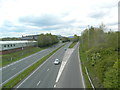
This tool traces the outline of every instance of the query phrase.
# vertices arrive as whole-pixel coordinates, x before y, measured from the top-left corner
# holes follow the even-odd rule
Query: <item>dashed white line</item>
[[[41,59],[38,59],[38,60],[31,64],[25,68],[23,69],[19,72],[14,75],[2,83],[0,85],[1,86],[16,76],[28,68],[39,60]],[[43,55],[42,59],[44,57]]]
[[[10,70],[15,70],[17,68],[14,68]]]
[[[49,70],[50,69],[46,70],[49,71]]]
[[[55,89],[56,85],[56,83],[54,86]]]
[[[57,51],[46,60],[38,67],[37,68],[36,70],[35,70],[24,80],[15,88],[17,89],[18,88],[28,79],[40,68],[52,57],[59,51]]]
[[[41,82],[40,80],[37,84],[37,87]]]
[[[7,68],[10,66],[20,62],[26,60],[26,59],[34,56],[40,53],[41,52],[45,51],[47,49],[40,51],[31,55],[21,59],[17,61],[7,65],[8,66],[1,67],[0,70]]]

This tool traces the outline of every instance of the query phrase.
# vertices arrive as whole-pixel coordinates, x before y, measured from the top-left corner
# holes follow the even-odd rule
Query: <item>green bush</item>
[[[98,27],[100,28],[92,27],[89,30],[87,29],[84,31],[80,37],[80,50],[82,54],[80,54],[81,58],[81,60],[83,64],[82,66],[86,66],[88,68],[89,74],[95,87],[98,88],[118,88],[118,86],[120,82],[118,82],[119,75],[118,72],[118,64],[117,62],[119,49],[120,47],[118,45],[118,35],[120,32],[104,32],[104,28]]]
[[[113,67],[108,69],[105,73],[104,83],[103,81],[103,83],[105,88],[118,88],[118,84],[119,86],[120,84],[118,81],[119,80],[118,76],[119,78],[118,73],[118,60],[116,60],[116,61],[113,66]],[[120,90],[120,87],[119,88]]]
[[[72,42],[70,46],[69,47],[69,48],[73,48],[76,44],[78,42]]]

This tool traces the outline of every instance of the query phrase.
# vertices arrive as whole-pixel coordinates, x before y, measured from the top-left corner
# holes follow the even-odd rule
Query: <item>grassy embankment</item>
[[[92,88],[92,87],[89,81],[88,77],[86,73],[85,67],[86,61],[86,54],[82,52],[81,47],[79,50],[80,57],[82,68],[82,70],[85,82],[86,88]]]
[[[81,38],[80,39],[81,42],[80,47],[80,58],[82,63],[82,67],[83,73],[85,80],[86,88],[91,88],[91,87],[90,83],[86,74],[85,67],[88,69],[88,72],[93,84],[95,88],[111,88],[116,90],[120,86],[118,70],[118,54],[119,50],[118,41],[118,32],[111,32],[105,33],[99,28],[95,29],[91,28],[89,32],[89,42],[88,39],[88,30],[84,32]]]
[[[46,60],[58,50],[62,47],[65,45],[63,45],[61,46],[55,50],[51,52],[51,53],[46,56],[45,56],[37,62],[31,66],[21,73],[12,79],[4,85],[3,84],[3,89],[7,88],[7,90],[10,88],[12,88],[16,85],[23,79],[27,76],[38,67]]]
[[[2,62],[2,64],[1,65],[2,65],[2,67],[18,60],[19,60],[25,57],[26,57],[40,51],[46,48],[32,47],[31,48],[26,48],[26,49],[20,51],[14,52],[13,53],[5,54],[5,55],[2,55],[2,59],[0,60],[0,62]],[[47,47],[46,47],[47,48]],[[1,61],[2,60],[2,61]],[[0,66],[1,67],[1,66]]]
[[[72,42],[70,46],[69,47],[69,48],[73,48],[76,44],[78,42]]]
[[[118,54],[115,50],[111,48],[106,48],[108,49],[94,50],[89,50],[91,51],[87,53],[81,50],[83,49],[80,49],[80,56],[82,64],[83,71],[87,88],[91,88],[91,86],[88,80],[88,78],[86,74],[85,67],[87,67],[89,74],[92,80],[93,84],[96,88],[105,88],[105,86],[107,82],[105,79],[106,75],[108,76],[110,74],[118,74],[115,72],[116,73],[112,73],[112,71],[110,71],[115,69],[112,67],[116,67],[115,64],[116,61],[117,63]],[[113,79],[117,80],[118,78],[117,76],[116,78],[111,76],[111,79]],[[93,58],[97,58],[96,61],[92,61]],[[116,80],[114,83],[118,84]],[[87,54],[88,56],[88,61],[87,58]],[[109,86],[108,84],[106,87]],[[112,85],[111,86],[112,88]]]

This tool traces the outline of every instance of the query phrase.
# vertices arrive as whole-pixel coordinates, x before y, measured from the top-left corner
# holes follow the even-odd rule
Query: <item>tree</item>
[[[48,34],[40,34],[38,38],[38,46],[41,47],[45,47],[51,45],[52,45],[59,42],[58,38],[57,37],[57,36],[50,34],[46,33]]]
[[[63,43],[66,42],[70,41],[70,39],[66,37],[62,37],[62,41]]]
[[[75,42],[79,41],[79,35],[78,37],[75,33],[73,40],[73,42]]]

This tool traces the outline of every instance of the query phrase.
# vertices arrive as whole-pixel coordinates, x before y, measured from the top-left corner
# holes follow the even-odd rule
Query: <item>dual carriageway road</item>
[[[79,43],[76,44],[74,48],[70,49],[67,49],[65,52],[64,48],[68,48],[71,43],[67,43],[64,47],[61,48],[50,57],[34,71],[27,77],[15,86],[15,88],[85,88],[84,80],[83,77],[82,73],[80,60],[79,57]],[[27,66],[25,62],[32,62],[32,63],[36,61],[43,57],[45,55],[49,53],[51,53],[47,51],[52,51],[51,48],[48,48],[48,49],[38,52],[38,54],[36,54],[30,57],[29,59],[23,60],[24,62],[20,65],[16,66],[17,63],[13,65],[10,66],[15,68],[17,68],[12,70],[14,71],[4,77],[4,78],[8,77],[7,78],[6,80],[5,78],[3,82],[5,82],[11,76],[16,74],[12,74],[15,73],[14,70],[16,70],[18,67],[18,71],[16,73],[20,72],[21,70],[25,68],[25,67],[22,67],[25,63],[26,67],[29,66],[31,63],[27,64]],[[58,65],[54,65],[54,63],[53,63],[56,58],[60,60],[61,62],[62,63]],[[3,70],[4,73],[1,75],[5,74],[4,75],[8,73],[6,69],[6,71]],[[55,47],[55,48],[59,47],[61,44]],[[21,66],[22,68],[22,69],[20,68]],[[35,59],[36,57],[36,60]],[[8,70],[9,72],[9,69]]]

